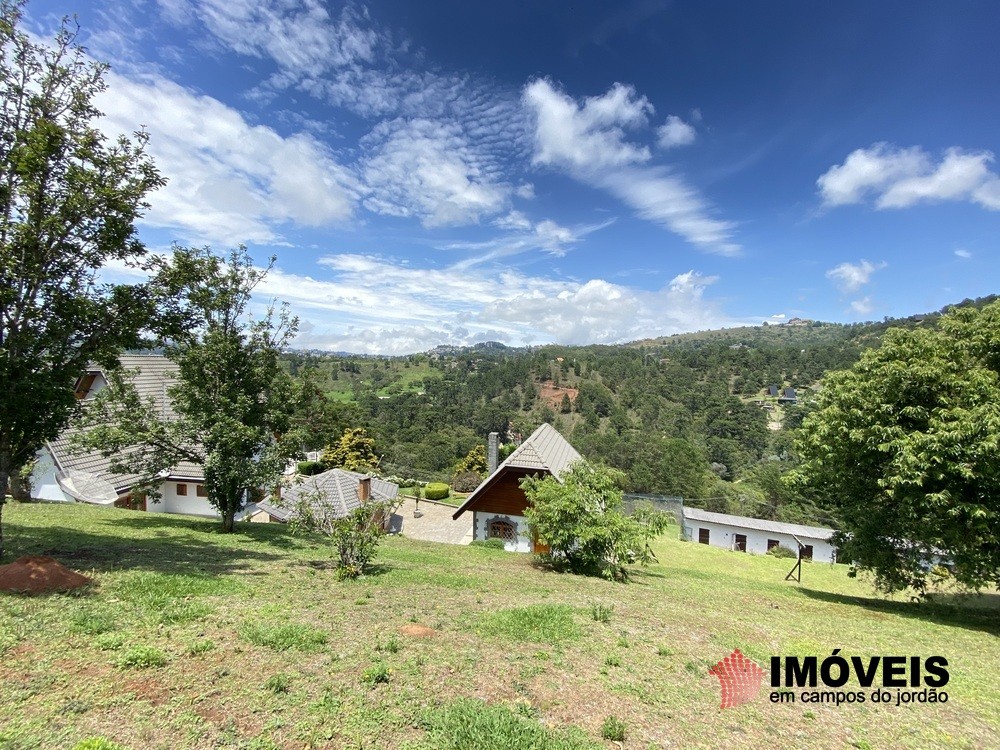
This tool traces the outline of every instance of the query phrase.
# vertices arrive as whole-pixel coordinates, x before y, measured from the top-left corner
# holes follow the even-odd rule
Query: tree
[[[292,512],[290,523],[291,529],[316,532],[328,538],[336,548],[337,560],[336,573],[338,580],[352,579],[364,574],[375,555],[384,532],[383,525],[399,505],[396,501],[370,499],[344,516],[339,515],[336,505],[326,502],[318,490],[314,493],[302,493],[294,504],[285,504]]]
[[[596,466],[585,461],[578,461],[558,479],[551,475],[541,478],[534,476],[524,478],[521,483],[529,502],[525,515],[533,532],[539,540],[549,546],[552,563],[576,573],[591,574],[598,573],[610,579],[625,581],[628,577],[628,566],[635,563],[646,565],[655,560],[649,542],[664,531],[669,521],[667,516],[645,507],[630,517],[624,513],[621,486],[625,475],[619,471]]]
[[[912,587],[924,593],[930,569],[940,561],[948,565],[958,583],[973,589],[1000,585],[1000,302],[980,309],[960,309],[942,317],[936,329],[889,329],[880,348],[867,351],[851,370],[828,374],[814,410],[806,416],[796,446],[802,462],[793,478],[832,497],[843,526],[835,538],[841,559],[851,560],[854,570],[871,572],[878,588],[889,591]]]
[[[458,474],[470,472],[477,474],[481,478],[485,477],[488,468],[488,464],[486,452],[486,448],[483,444],[478,444],[471,449],[461,461],[456,464],[453,470],[453,474]]]
[[[208,500],[222,515],[224,532],[233,532],[235,515],[244,507],[250,492],[276,483],[288,461],[299,453],[298,435],[288,432],[293,399],[292,380],[281,367],[279,355],[294,334],[298,324],[285,307],[270,310],[256,321],[248,318],[252,294],[274,262],[265,269],[256,269],[243,247],[232,252],[225,261],[206,249],[175,248],[171,262],[163,264],[154,282],[176,298],[183,298],[197,326],[179,339],[165,344],[165,355],[179,366],[176,383],[166,389],[175,415],[163,415],[150,403],[143,403],[120,373],[85,412],[85,423],[92,428],[83,435],[84,444],[112,458],[112,472],[140,474],[151,488],[158,480],[158,475],[185,459],[203,467]]]
[[[102,284],[98,272],[109,261],[139,264],[145,250],[136,237],[134,223],[148,205],[143,197],[164,183],[145,152],[146,134],[110,141],[92,125],[100,114],[91,102],[104,88],[105,65],[91,62],[76,44],[76,31],[65,22],[51,44],[36,44],[20,29],[21,5],[0,0],[0,513],[11,481],[47,439],[53,439],[64,429],[76,406],[72,385],[92,361],[111,368],[120,349],[138,345],[140,331],[148,322],[153,308],[148,286]],[[0,524],[0,555],[4,547]]]
[[[370,472],[376,470],[380,462],[380,458],[375,451],[375,440],[369,436],[364,428],[346,428],[338,440],[324,449],[321,460],[326,468],[341,468],[349,471]]]

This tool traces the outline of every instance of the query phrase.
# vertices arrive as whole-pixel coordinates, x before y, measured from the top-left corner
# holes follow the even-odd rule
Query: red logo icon
[[[757,664],[742,654],[739,649],[735,649],[731,654],[709,669],[709,673],[718,677],[721,689],[721,708],[730,708],[752,701],[759,693],[765,673]]]

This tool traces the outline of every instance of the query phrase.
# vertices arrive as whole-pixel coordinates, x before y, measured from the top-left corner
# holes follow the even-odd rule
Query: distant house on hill
[[[214,517],[219,515],[206,497],[202,466],[184,460],[156,479],[161,499],[155,503],[132,491],[134,487],[149,478],[134,474],[116,474],[109,472],[111,460],[96,452],[76,453],[69,448],[75,429],[69,428],[53,441],[47,442],[39,452],[31,479],[32,497],[48,501],[81,502],[126,507],[153,512],[177,513]],[[167,392],[178,371],[177,365],[160,354],[131,354],[120,357],[122,368],[138,371],[131,380],[141,399],[153,401],[162,414],[170,415],[172,408]],[[92,399],[108,384],[107,374],[99,367],[92,367],[78,379],[75,388],[77,400],[85,401]]]
[[[767,389],[769,397],[777,397],[779,393],[779,389],[777,385],[770,385]]]
[[[398,497],[399,486],[394,483],[359,473],[337,468],[309,477],[281,490],[281,500],[273,502],[259,502],[252,508],[247,509],[249,520],[253,522],[287,522],[295,516],[294,508],[304,500],[312,504],[322,504],[328,518],[342,518],[368,502],[391,503]]]
[[[782,391],[781,395],[777,399],[779,404],[797,404],[797,393],[795,388],[791,387],[785,387]]]
[[[836,563],[836,548],[829,542],[835,530],[829,528],[815,527],[711,512],[689,507],[683,507],[683,528],[685,539],[736,551],[764,554],[774,547],[783,546],[793,551],[799,550],[796,536],[804,546],[801,557],[819,562]]]
[[[526,476],[550,474],[558,479],[573,463],[581,459],[580,454],[548,423],[541,425],[506,459],[488,476],[452,516],[456,521],[463,513],[473,512],[473,540],[502,539],[507,550],[522,552],[542,552],[546,549],[532,538],[524,513],[529,502],[519,483]]]

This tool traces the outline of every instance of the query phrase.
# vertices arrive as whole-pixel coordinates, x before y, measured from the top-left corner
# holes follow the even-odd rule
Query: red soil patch
[[[46,556],[24,556],[9,564],[0,566],[0,591],[16,593],[37,594],[76,589],[89,584],[91,579],[67,568],[53,558]]]
[[[437,633],[433,628],[418,624],[408,624],[400,627],[399,632],[404,635],[423,638],[432,637]]]
[[[553,385],[549,382],[542,382],[539,387],[539,396],[548,403],[548,405],[557,410],[561,407],[562,399],[564,395],[568,395],[570,399],[571,403],[575,403],[578,393],[578,389],[570,387],[562,387]]]

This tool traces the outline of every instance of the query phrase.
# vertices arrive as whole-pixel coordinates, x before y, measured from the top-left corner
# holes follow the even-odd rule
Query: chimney
[[[491,432],[488,436],[487,458],[488,468],[487,470],[490,475],[497,469],[498,463],[498,432]]]
[[[360,479],[359,482],[358,492],[360,503],[365,504],[370,499],[371,489],[371,476],[365,476]]]

